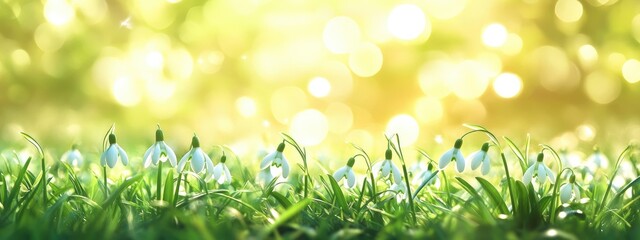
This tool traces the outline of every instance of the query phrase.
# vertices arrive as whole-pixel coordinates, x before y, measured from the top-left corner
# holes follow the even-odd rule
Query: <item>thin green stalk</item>
[[[184,183],[185,195],[186,197],[189,191],[188,188],[189,188],[188,181],[187,182],[188,178],[188,174],[184,174]]]
[[[105,198],[107,197],[109,193],[108,192],[107,174],[107,166],[103,166],[103,174],[104,186]]]
[[[508,168],[508,164],[507,164],[505,155],[501,151],[501,156],[506,175],[507,181],[507,185],[510,197],[512,208],[512,212],[515,216],[515,211],[516,207],[515,206],[515,202],[512,188],[511,181],[510,173]]]
[[[182,178],[183,173],[179,173],[178,178],[178,179],[175,190],[174,195],[173,202],[173,206],[176,207],[178,199],[179,194],[179,190]]]
[[[391,144],[394,150],[399,157],[401,161],[404,175],[405,182],[407,190],[407,194],[411,213],[413,222],[414,225],[417,221],[413,202],[413,198],[411,194],[410,186],[408,178],[409,177],[404,158],[401,148],[399,136],[398,134],[393,134],[396,136],[397,148],[392,144],[390,139],[387,139]]]
[[[162,191],[161,193],[162,185],[162,167],[163,163],[161,160],[158,164],[157,177],[157,195],[156,197],[158,201],[162,200]]]
[[[45,159],[43,155],[41,159],[42,170],[43,178],[42,176],[41,182],[43,189],[43,204],[46,209],[47,206],[47,191],[46,182],[47,176],[46,172]]]

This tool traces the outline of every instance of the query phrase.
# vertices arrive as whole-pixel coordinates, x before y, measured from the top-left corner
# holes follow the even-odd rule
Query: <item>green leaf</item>
[[[274,191],[273,191],[269,194],[272,196],[286,209],[288,209],[292,204],[286,197],[278,192]]]
[[[502,197],[492,184],[483,178],[479,177],[475,177],[485,191],[489,197],[489,198],[498,209],[500,213],[505,214],[509,211]]]
[[[108,141],[109,135],[114,132],[115,127],[115,123],[114,122],[105,134],[105,136],[103,138],[103,150],[106,150],[108,147],[109,146]]]
[[[4,204],[5,208],[5,214],[9,213],[14,210],[11,207],[11,206],[19,191],[24,178],[26,172],[31,161],[31,157],[29,157],[20,171],[16,180],[9,194],[9,197],[6,199]]]
[[[105,209],[111,205],[116,199],[120,197],[120,195],[124,190],[130,186],[143,178],[143,174],[139,174],[137,175],[132,177],[126,180],[113,192],[111,194],[102,204],[102,207]]]
[[[280,216],[273,224],[269,225],[266,229],[265,234],[267,234],[271,232],[292,219],[298,215],[312,202],[312,199],[307,198],[293,205],[281,214],[280,215]]]
[[[169,203],[173,203],[174,183],[174,171],[172,170],[170,171],[168,171],[164,185],[163,200]]]
[[[349,208],[348,207],[343,193],[342,190],[339,185],[333,177],[329,174],[327,175],[329,180],[335,197],[336,203],[337,203],[339,207],[341,207],[343,211],[348,212],[349,212]]]
[[[522,152],[512,140],[505,136],[504,139],[506,140],[507,144],[512,151],[516,156],[518,158],[523,174],[526,170],[526,158],[523,154]]]
[[[38,151],[41,157],[44,158],[44,153],[42,148],[40,144],[32,137],[26,133],[22,132],[21,131],[21,135],[35,147]]]

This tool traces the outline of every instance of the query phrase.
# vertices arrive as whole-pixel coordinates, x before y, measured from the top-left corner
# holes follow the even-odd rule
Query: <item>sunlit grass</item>
[[[25,138],[38,149],[38,154],[22,161],[18,155],[3,154],[4,164],[0,164],[0,237],[14,239],[37,238],[80,238],[84,237],[149,239],[166,238],[322,238],[494,238],[638,238],[638,184],[637,149],[630,144],[611,162],[599,151],[584,153],[592,156],[577,164],[564,164],[566,155],[545,144],[533,145],[528,138],[523,142],[515,142],[506,137],[500,138],[481,126],[467,125],[471,130],[460,136],[448,152],[429,153],[401,147],[402,136],[389,135],[386,154],[373,153],[354,145],[350,155],[331,157],[338,167],[330,170],[328,162],[312,162],[321,168],[310,172],[308,160],[314,156],[287,134],[283,134],[277,148],[254,159],[239,157],[225,146],[201,148],[198,138],[194,135],[189,152],[173,156],[169,146],[157,145],[165,139],[160,128],[156,131],[156,142],[142,159],[143,152],[130,152],[110,150],[116,142],[113,126],[105,135],[103,161],[98,156],[86,154],[79,158],[76,146],[62,158],[51,156],[47,147],[39,145],[35,139],[24,133]],[[465,155],[477,142],[463,140],[472,135],[477,139],[485,139],[470,156]],[[357,165],[366,172],[353,171]],[[40,161],[40,168],[32,167]]]

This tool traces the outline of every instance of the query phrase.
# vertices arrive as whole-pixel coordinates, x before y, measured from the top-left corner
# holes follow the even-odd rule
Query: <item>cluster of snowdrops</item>
[[[210,157],[201,149],[199,140],[195,133],[192,138],[191,147],[179,160],[171,147],[165,143],[163,131],[158,127],[155,134],[156,142],[149,147],[144,154],[143,159],[145,167],[167,161],[181,174],[185,171],[190,171],[196,174],[204,174],[204,179],[207,183],[214,179],[219,184],[230,184],[233,176],[226,164],[226,155],[223,153],[218,163],[214,164]],[[469,132],[456,140],[452,148],[441,155],[438,162],[431,159],[428,163],[418,162],[409,169],[412,175],[411,183],[419,186],[412,196],[426,185],[440,185],[437,173],[455,161],[455,168],[460,173],[464,172],[468,160],[471,164],[471,170],[479,169],[484,176],[490,173],[491,162],[489,148],[499,143],[494,136],[490,138],[493,142],[486,142],[476,151],[465,157],[461,150],[464,136],[477,131],[488,133],[490,137],[494,135],[483,129],[477,129]],[[574,169],[583,173],[583,178],[592,178],[598,168],[607,168],[609,159],[596,148],[593,154],[588,157],[582,164],[569,164],[566,156],[560,156],[551,149],[556,157],[560,167],[563,163],[574,166],[562,170],[569,170],[571,174],[566,174],[568,180],[559,188],[559,195],[562,203],[580,200],[581,196],[581,187],[576,181],[576,175]],[[398,202],[406,199],[408,190],[407,185],[409,181],[403,181],[403,173],[393,160],[393,153],[392,149],[397,150],[389,138],[389,143],[384,159],[370,166],[366,156],[369,168],[375,179],[383,179],[389,186],[389,192],[396,195]],[[266,155],[261,162],[260,171],[256,178],[256,182],[263,186],[287,180],[291,170],[289,162],[283,153],[285,148],[285,140],[277,146],[276,150]],[[536,157],[530,157],[536,161],[528,161],[522,180],[526,185],[531,183],[542,187],[546,182],[556,184],[556,174],[544,161],[545,154],[541,151]],[[117,143],[115,134],[111,129],[108,135],[108,144],[101,156],[100,161],[105,170],[105,181],[107,166],[114,169],[119,159],[125,167],[129,161],[126,151]],[[357,154],[347,160],[346,165],[336,170],[333,174],[333,178],[338,182],[343,181],[346,188],[353,188],[356,184],[356,174],[353,169],[356,157],[360,156],[365,157],[361,154]],[[62,155],[62,160],[76,166],[82,163],[83,158],[81,153],[74,144],[73,148]],[[404,159],[400,159],[404,168]],[[190,169],[187,169],[187,163],[190,163]]]

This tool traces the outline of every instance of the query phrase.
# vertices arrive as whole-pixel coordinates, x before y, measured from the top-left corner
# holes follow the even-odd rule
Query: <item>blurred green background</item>
[[[197,132],[205,144],[230,144],[239,152],[247,151],[248,146],[272,146],[279,141],[278,132],[287,132],[306,146],[328,146],[354,142],[365,147],[384,146],[383,133],[399,133],[404,144],[424,147],[442,143],[445,150],[463,132],[462,123],[481,124],[501,135],[522,139],[529,132],[535,139],[561,147],[575,148],[615,142],[623,144],[640,135],[638,104],[640,97],[640,2],[608,0],[566,0],[482,1],[460,0],[386,1],[220,0],[134,0],[130,1],[80,0],[0,0],[0,141],[9,144],[20,141],[18,131],[26,131],[48,146],[66,147],[76,142],[98,150],[104,133],[113,122],[124,146],[151,142],[157,122],[161,124],[170,142],[187,149],[192,132]]]

